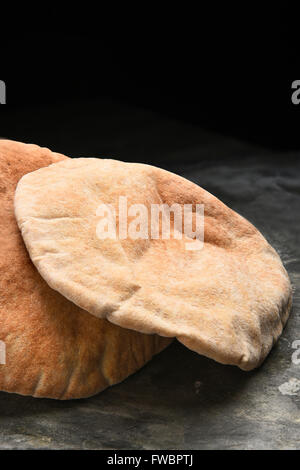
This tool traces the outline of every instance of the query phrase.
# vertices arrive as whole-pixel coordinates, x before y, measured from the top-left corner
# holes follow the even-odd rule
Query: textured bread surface
[[[0,390],[39,397],[66,399],[88,397],[113,384],[121,381],[141,367],[168,344],[171,340],[153,335],[147,335],[124,329],[89,314],[49,287],[31,262],[15,219],[13,204],[15,187],[22,176],[37,169],[62,160],[67,161],[66,157],[37,146],[4,140],[0,140],[0,340],[6,343],[6,364],[0,364]]]
[[[291,308],[291,287],[288,276],[278,255],[254,226],[202,188],[174,174],[149,165],[126,163],[114,160],[80,158],[60,162],[26,175],[19,182],[15,199],[16,217],[32,261],[48,284],[76,304],[96,317],[106,319],[117,325],[141,332],[177,338],[190,349],[225,364],[234,364],[245,370],[250,370],[260,365],[281,333]],[[150,210],[151,204],[204,204],[204,247],[200,250],[191,251],[186,249],[187,237],[166,239],[101,239],[97,236],[98,208],[100,204],[110,204],[118,210],[119,196],[126,196],[128,204],[143,204]],[[172,225],[172,234],[182,228]]]

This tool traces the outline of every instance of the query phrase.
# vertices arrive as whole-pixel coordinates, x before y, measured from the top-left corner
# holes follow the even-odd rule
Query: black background
[[[294,5],[278,6],[257,5],[229,6],[211,2],[209,6],[199,3],[198,7],[170,7],[164,11],[149,6],[122,13],[116,4],[114,14],[107,15],[99,9],[88,11],[81,7],[74,21],[70,10],[63,15],[60,9],[45,6],[41,18],[21,21],[21,26],[4,18],[1,33],[1,78],[7,84],[7,106],[1,106],[1,136],[27,141],[22,126],[22,120],[29,118],[35,131],[29,136],[30,140],[39,143],[42,123],[37,108],[42,107],[49,119],[59,123],[63,109],[66,114],[71,102],[73,107],[85,102],[90,110],[85,120],[87,128],[96,117],[104,96],[152,109],[166,115],[210,129],[261,144],[277,151],[300,149],[299,130],[300,106],[291,104],[292,82],[300,77],[297,46],[300,17]],[[84,132],[82,120],[73,133]]]

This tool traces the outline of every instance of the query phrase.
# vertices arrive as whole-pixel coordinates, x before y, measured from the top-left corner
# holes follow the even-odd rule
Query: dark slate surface
[[[263,365],[256,371],[244,372],[235,367],[221,365],[190,351],[176,342],[137,373],[121,383],[90,399],[64,402],[0,393],[0,449],[264,449],[300,449],[300,364],[292,360],[294,340],[300,340],[300,260],[299,253],[300,231],[300,167],[295,154],[276,154],[238,141],[209,133],[195,127],[157,116],[150,112],[103,102],[101,109],[92,110],[86,104],[62,110],[58,120],[39,109],[32,121],[22,115],[11,117],[18,125],[14,134],[4,136],[25,141],[32,141],[73,156],[109,155],[120,159],[158,163],[196,182],[217,196],[256,225],[279,252],[290,275],[294,288],[294,304],[291,316],[282,336]]]

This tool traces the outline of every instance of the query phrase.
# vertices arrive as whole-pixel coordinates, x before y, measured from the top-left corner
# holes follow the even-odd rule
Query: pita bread
[[[18,184],[15,199],[15,213],[32,261],[48,284],[73,302],[99,318],[106,318],[112,323],[144,333],[154,333],[176,338],[189,348],[222,363],[236,365],[245,370],[255,368],[262,362],[281,333],[288,316],[291,304],[291,286],[286,272],[277,254],[255,227],[202,188],[174,174],[152,166],[108,160],[79,158],[58,163],[24,176]],[[142,203],[149,209],[151,204],[205,204],[205,232],[204,247],[197,251],[185,250],[186,238],[165,240],[99,239],[96,233],[99,218],[96,214],[99,204],[111,204],[117,210],[120,195],[128,197],[128,204]]]
[[[85,312],[49,287],[41,277],[29,258],[14,216],[13,199],[15,188],[18,181],[25,173],[31,172],[41,167],[66,158],[47,149],[15,142],[0,140],[0,318],[0,340],[6,343],[6,364],[0,364],[0,390],[38,397],[44,397],[66,399],[87,397],[104,389],[108,386],[121,381],[141,367],[156,353],[163,349],[170,341],[153,335],[145,335],[113,325],[107,321],[99,319]]]

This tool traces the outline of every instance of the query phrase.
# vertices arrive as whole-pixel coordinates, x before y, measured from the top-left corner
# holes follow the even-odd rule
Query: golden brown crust
[[[0,340],[6,342],[6,365],[0,365],[0,390],[39,397],[66,399],[87,397],[99,392],[108,386],[121,381],[141,367],[155,354],[164,348],[171,340],[153,335],[145,335],[115,326],[105,320],[96,318],[84,311],[50,288],[41,277],[29,258],[14,216],[13,203],[15,187],[22,176],[39,168],[67,158],[40,147],[11,141],[0,140]]]

